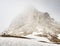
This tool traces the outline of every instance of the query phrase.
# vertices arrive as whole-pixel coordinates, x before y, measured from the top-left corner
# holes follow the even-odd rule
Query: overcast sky
[[[35,7],[39,10],[43,12],[48,12],[52,18],[53,17],[56,21],[60,22],[60,0],[0,0],[0,31],[4,31],[3,30],[8,27],[11,22],[11,21],[14,17],[20,13],[21,13],[21,11],[28,5],[26,4],[31,5]]]

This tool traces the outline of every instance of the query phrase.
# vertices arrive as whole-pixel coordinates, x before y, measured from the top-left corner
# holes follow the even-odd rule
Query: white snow
[[[59,44],[56,44],[44,43],[33,40],[27,39],[18,38],[14,38],[10,37],[11,38],[7,37],[0,37],[0,46],[60,46]]]

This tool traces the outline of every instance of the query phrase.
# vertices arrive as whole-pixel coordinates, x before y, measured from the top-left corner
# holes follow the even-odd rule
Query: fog
[[[53,18],[58,22],[60,22],[60,0],[0,0],[0,32],[1,32],[6,28],[8,27],[14,17],[22,13],[27,6],[32,6],[39,10],[39,11],[44,12],[48,12],[52,18]]]

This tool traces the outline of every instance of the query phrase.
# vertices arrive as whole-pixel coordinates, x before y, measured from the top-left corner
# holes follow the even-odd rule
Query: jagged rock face
[[[47,35],[49,34],[54,35],[56,35],[60,33],[60,27],[58,26],[57,25],[54,21],[54,19],[50,17],[48,13],[47,12],[45,13],[39,11],[34,8],[33,8],[26,10],[22,13],[24,14],[21,14],[18,16],[13,20],[8,28],[9,29],[6,29],[4,33],[7,35],[8,33],[8,35],[19,36],[24,36],[30,34],[32,34],[34,32],[38,32],[39,33],[40,32]]]

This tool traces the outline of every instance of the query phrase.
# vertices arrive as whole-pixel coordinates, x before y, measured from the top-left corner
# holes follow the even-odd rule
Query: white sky
[[[0,0],[0,31],[2,31],[7,27],[8,27],[11,22],[11,21],[14,17],[20,13],[21,13],[21,10],[22,12],[25,7],[26,9],[27,4],[30,5],[34,6],[39,10],[43,12],[48,12],[51,16],[52,17],[57,21],[60,22],[60,0]]]

